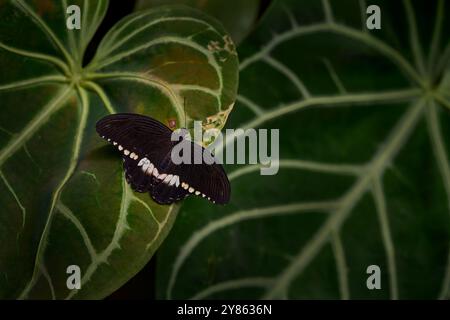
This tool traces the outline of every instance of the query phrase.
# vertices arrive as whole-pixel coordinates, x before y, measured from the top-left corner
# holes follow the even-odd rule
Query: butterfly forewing
[[[171,149],[175,143],[170,140],[172,131],[161,123],[151,118],[141,115],[135,114],[124,113],[109,115],[97,122],[96,128],[99,135],[114,145],[128,157],[133,151],[139,158],[153,156],[153,162],[160,162]]]

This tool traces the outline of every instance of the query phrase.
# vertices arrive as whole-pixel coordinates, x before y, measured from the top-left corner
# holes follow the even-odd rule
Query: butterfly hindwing
[[[153,176],[146,174],[142,171],[140,167],[137,166],[136,161],[126,157],[123,158],[124,164],[123,164],[124,168],[126,180],[130,185],[133,190],[137,192],[147,192],[151,190],[155,184],[156,180]]]
[[[180,187],[176,187],[175,185],[169,185],[163,182],[158,183],[160,184],[155,185],[150,193],[151,197],[159,204],[169,204],[183,199],[190,194],[187,191]]]

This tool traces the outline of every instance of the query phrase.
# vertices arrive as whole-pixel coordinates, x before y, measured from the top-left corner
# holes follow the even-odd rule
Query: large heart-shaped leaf
[[[443,1],[361,1],[292,1],[276,1],[257,31],[239,48],[241,59],[238,105],[229,122],[232,127],[280,129],[280,169],[276,176],[261,176],[258,166],[227,166],[232,187],[231,204],[219,210],[207,207],[195,199],[185,202],[171,234],[158,253],[159,297],[175,298],[448,298],[450,287],[449,245],[450,241],[450,186],[449,147],[450,125],[449,63],[450,3]],[[381,30],[366,29],[366,7],[375,4],[381,9]],[[379,265],[381,272],[381,290],[369,290],[366,284],[369,265]]]
[[[108,1],[31,1],[15,0],[0,3],[0,205],[0,298],[102,298],[109,294],[134,275],[150,258],[167,234],[175,218],[178,206],[159,206],[146,194],[134,194],[125,182],[120,157],[95,134],[95,122],[107,113],[130,111],[149,115],[173,127],[192,124],[192,120],[202,120],[206,127],[222,127],[233,105],[237,84],[237,56],[229,37],[218,23],[201,13],[188,8],[170,7],[141,12],[124,18],[103,39],[94,58],[85,68],[82,63],[85,50],[105,14]],[[69,4],[81,7],[81,30],[69,30],[66,26],[66,9]],[[81,290],[69,290],[66,285],[67,269],[71,264],[81,267]]]
[[[196,8],[213,16],[219,20],[230,34],[235,43],[238,44],[247,36],[252,29],[258,15],[258,11],[260,6],[260,0],[246,0],[244,1],[238,0],[166,0],[136,0],[136,10],[140,10],[152,8],[159,5],[171,3],[172,4],[184,4]]]

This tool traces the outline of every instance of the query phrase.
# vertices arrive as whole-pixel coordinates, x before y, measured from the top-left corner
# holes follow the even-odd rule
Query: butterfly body
[[[171,157],[172,149],[178,144],[183,143],[193,150],[208,156],[213,157],[206,149],[191,141],[186,140],[185,136],[181,136],[178,141],[171,141],[172,131],[157,120],[142,115],[126,113],[107,115],[97,122],[96,128],[99,135],[113,145],[122,153],[125,178],[135,192],[148,192],[155,201],[160,204],[169,204],[181,200],[190,195],[202,197],[214,203],[223,204],[229,202],[230,192],[230,187],[228,179],[221,165],[214,162],[196,164],[192,162],[188,163],[175,164]]]

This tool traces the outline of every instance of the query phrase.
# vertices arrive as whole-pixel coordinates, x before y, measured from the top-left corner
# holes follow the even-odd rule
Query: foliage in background
[[[280,172],[275,176],[260,176],[258,166],[225,166],[231,180],[232,196],[230,205],[219,208],[194,198],[185,201],[170,235],[157,253],[158,297],[166,298],[449,298],[450,282],[449,247],[450,237],[450,169],[449,165],[450,109],[450,42],[450,3],[446,1],[429,1],[288,0],[275,2],[255,32],[238,49],[241,61],[238,102],[227,125],[231,127],[280,128]],[[381,7],[382,30],[366,30],[367,4],[377,4]],[[374,264],[381,267],[382,290],[368,290],[366,267]]]
[[[0,243],[0,298],[103,298],[118,288],[146,264],[167,234],[176,216],[178,206],[159,206],[146,194],[133,193],[125,181],[120,155],[95,134],[95,121],[109,113],[129,111],[150,115],[166,124],[187,125],[191,128],[193,120],[202,120],[205,127],[222,127],[233,105],[237,88],[237,58],[232,41],[221,25],[201,12],[185,7],[164,7],[127,16],[113,27],[102,40],[92,61],[86,66],[82,65],[85,50],[103,18],[108,6],[108,1],[33,1],[16,0],[0,2]],[[82,270],[82,288],[78,291],[69,291],[66,286],[66,267],[77,264]],[[66,8],[68,4],[79,5],[82,10],[81,30],[66,29]],[[185,120],[183,105],[185,98],[187,116]]]
[[[206,13],[211,15],[221,21],[227,31],[231,36],[235,43],[238,44],[249,34],[256,20],[260,4],[260,0],[177,0],[137,0],[136,5],[136,10],[152,8],[170,3],[187,5],[198,9]]]

